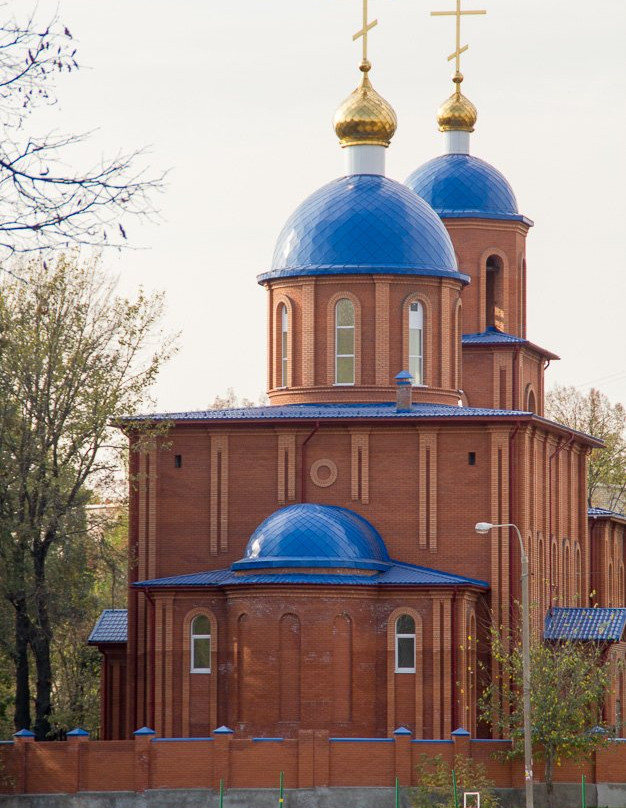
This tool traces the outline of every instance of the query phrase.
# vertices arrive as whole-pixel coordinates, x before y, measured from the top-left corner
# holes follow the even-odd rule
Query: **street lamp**
[[[525,779],[526,808],[533,808],[533,777],[530,692],[530,645],[529,582],[528,557],[526,553],[519,528],[514,524],[493,524],[485,522],[480,522],[475,525],[476,532],[484,535],[494,528],[513,528],[519,540],[521,555],[522,612],[522,658],[524,745]]]

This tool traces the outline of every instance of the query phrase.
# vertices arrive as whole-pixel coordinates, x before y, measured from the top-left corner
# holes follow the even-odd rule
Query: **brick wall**
[[[456,755],[469,756],[485,765],[489,777],[501,788],[523,787],[522,761],[508,762],[494,758],[494,753],[508,748],[508,741],[482,741],[452,734],[448,740],[413,740],[410,734],[396,734],[391,738],[332,738],[324,731],[302,731],[295,739],[239,738],[229,732],[218,731],[203,739],[167,739],[143,734],[130,741],[89,741],[88,737],[74,738],[64,742],[36,743],[27,738],[0,745],[0,761],[4,774],[0,784],[0,793],[11,794],[64,793],[158,789],[218,788],[222,779],[226,788],[278,788],[280,772],[284,773],[285,788],[393,786],[397,776],[402,787],[417,785],[415,768],[424,754],[430,758],[439,755],[452,764]],[[583,773],[590,782],[606,783],[626,783],[626,741],[616,741],[581,764],[566,762],[555,771],[556,782],[579,782]],[[542,781],[542,766],[538,761],[535,765],[535,781]]]

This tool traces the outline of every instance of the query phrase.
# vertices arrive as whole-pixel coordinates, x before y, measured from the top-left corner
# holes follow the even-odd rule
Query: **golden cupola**
[[[461,93],[460,86],[463,80],[463,76],[460,72],[456,72],[452,79],[456,86],[455,91],[439,108],[437,116],[438,125],[441,132],[461,131],[470,133],[474,131],[474,127],[477,120],[477,108]]]
[[[334,127],[342,148],[352,146],[377,146],[388,147],[397,127],[397,120],[395,112],[389,103],[377,93],[370,82],[368,74],[372,64],[364,58],[359,67],[363,74],[360,85],[341,103],[334,116]]]

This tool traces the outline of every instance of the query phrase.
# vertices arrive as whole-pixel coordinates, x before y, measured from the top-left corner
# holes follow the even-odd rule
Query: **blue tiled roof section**
[[[351,175],[335,180],[316,191],[301,204],[288,220],[278,238],[270,271],[259,276],[260,283],[276,278],[296,276],[387,273],[452,277],[468,282],[468,278],[458,272],[455,254],[450,238],[440,219],[422,199],[417,199],[403,184],[379,175]]]
[[[491,326],[483,332],[462,335],[462,344],[527,344],[526,339],[502,332]]]
[[[309,503],[289,505],[273,513],[258,526],[248,541],[243,558],[232,565],[232,570],[279,567],[325,567],[382,570],[389,566],[390,560],[384,543],[378,531],[365,519],[358,514],[346,508]]]
[[[618,512],[603,508],[588,508],[588,516],[592,518],[599,518],[616,519],[620,521],[626,521],[626,515]]]
[[[279,419],[296,420],[300,419],[309,420],[336,419],[437,418],[456,419],[484,417],[495,417],[528,415],[528,412],[482,408],[461,407],[441,404],[413,404],[410,411],[397,411],[395,401],[386,403],[328,404],[316,404],[270,405],[258,407],[182,412],[158,413],[130,416],[123,420],[131,422],[135,420],[173,421],[272,420]]]
[[[127,640],[127,609],[107,609],[102,612],[86,642],[93,644],[108,643],[125,643]]]
[[[376,586],[400,585],[429,587],[446,586],[473,586],[488,590],[489,584],[483,581],[427,568],[395,561],[391,561],[391,565],[383,571],[372,574],[305,573],[296,571],[292,573],[273,573],[269,572],[257,573],[238,573],[228,569],[203,572],[144,581],[134,584],[135,587],[165,588],[188,587],[217,587],[255,584],[259,585],[286,584],[297,585]]]
[[[443,218],[490,218],[529,221],[519,214],[517,203],[513,190],[503,175],[488,163],[474,156],[465,154],[447,154],[435,158],[421,166],[407,178],[406,185],[421,197]]]
[[[626,624],[626,608],[552,608],[545,617],[544,638],[551,640],[600,640],[616,642],[621,640]]]

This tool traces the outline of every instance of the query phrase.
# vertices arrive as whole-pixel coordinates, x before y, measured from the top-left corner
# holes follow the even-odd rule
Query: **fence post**
[[[213,786],[216,787],[221,779],[223,782],[224,788],[228,789],[231,785],[230,780],[230,745],[234,731],[223,725],[212,732],[214,739],[214,781]]]
[[[412,776],[411,767],[411,737],[412,733],[404,727],[399,727],[394,731],[395,751],[395,774],[400,786],[407,787],[411,785]]]
[[[135,744],[134,791],[141,793],[148,789],[150,784],[150,746],[152,739],[156,734],[154,730],[145,726],[133,732]]]
[[[23,729],[13,734],[15,746],[14,749],[17,756],[17,767],[15,789],[15,793],[27,793],[27,786],[28,774],[27,769],[28,765],[27,748],[28,743],[34,742],[36,736],[31,730]]]
[[[67,733],[66,740],[70,757],[74,758],[72,767],[74,772],[74,794],[82,790],[81,785],[82,753],[82,744],[89,740],[89,733],[81,728],[75,728]]]

